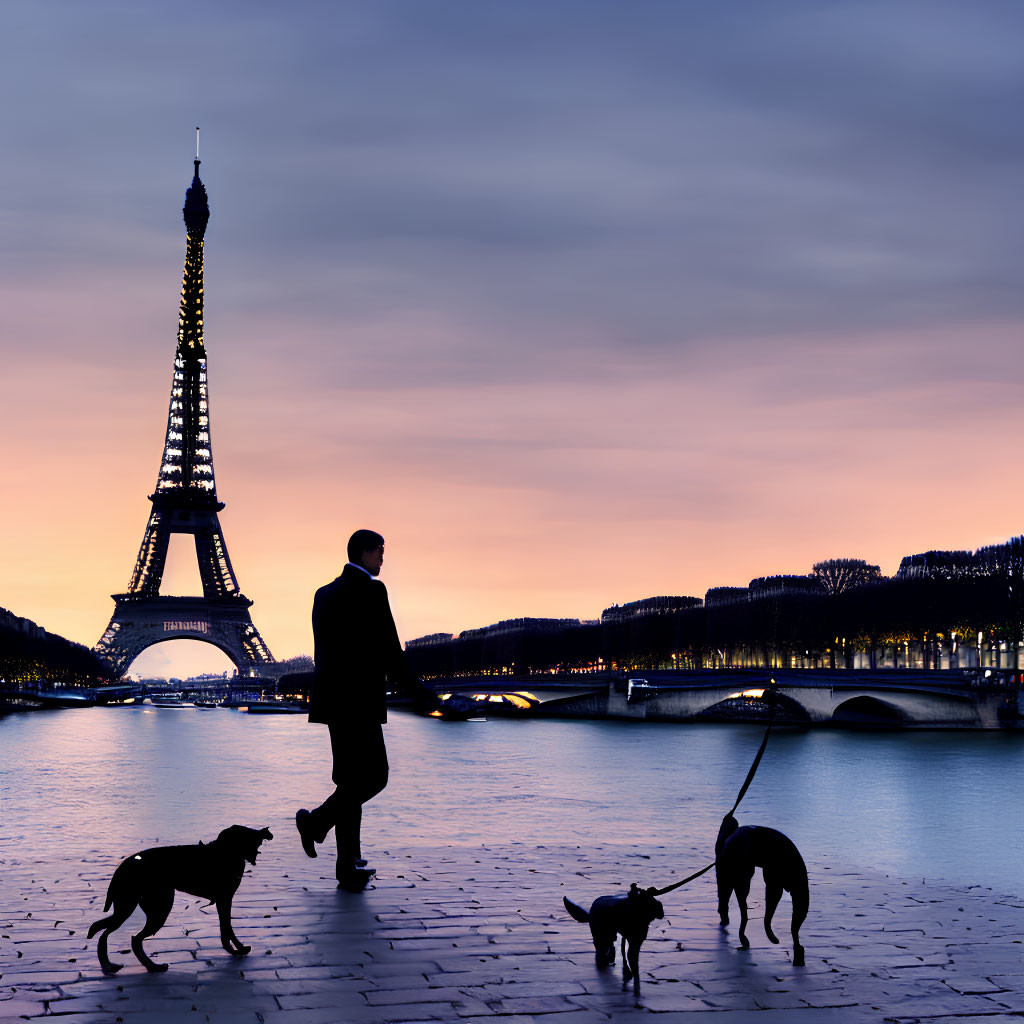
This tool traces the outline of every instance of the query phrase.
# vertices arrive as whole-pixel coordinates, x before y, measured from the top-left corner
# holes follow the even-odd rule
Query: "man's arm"
[[[423,712],[434,710],[439,706],[435,692],[413,673],[399,639],[385,588],[380,584],[383,595],[383,603],[386,614],[384,618],[386,625],[383,651],[387,678],[389,687],[396,687],[410,697],[416,710]]]

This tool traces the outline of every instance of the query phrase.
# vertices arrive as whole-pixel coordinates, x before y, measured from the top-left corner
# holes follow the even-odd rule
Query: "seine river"
[[[392,768],[391,785],[365,812],[364,834],[369,850],[420,844],[634,844],[678,849],[681,873],[708,863],[721,816],[730,807],[762,737],[760,726],[535,720],[452,723],[392,712],[386,731]],[[254,716],[226,710],[94,708],[24,713],[0,718],[0,850],[17,859],[111,851],[118,856],[144,845],[211,838],[228,823],[267,826],[294,842],[293,811],[317,803],[329,790],[329,746],[325,727],[308,725],[304,716]],[[906,879],[941,879],[1024,896],[1024,735],[960,732],[867,733],[773,732],[762,766],[738,814],[741,823],[772,825],[792,836],[810,864],[878,870]]]

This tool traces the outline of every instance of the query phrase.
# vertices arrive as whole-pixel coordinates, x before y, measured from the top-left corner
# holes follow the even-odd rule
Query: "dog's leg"
[[[166,921],[173,904],[174,889],[169,886],[156,890],[151,890],[140,898],[139,905],[147,916],[144,927],[131,940],[131,948],[144,967],[151,972],[162,972],[168,970],[168,965],[155,963],[145,952],[142,945],[144,939],[156,933]]]
[[[220,926],[220,934],[222,945],[232,955],[240,956],[248,954],[252,950],[250,946],[243,945],[234,934],[231,922],[231,913],[233,892],[217,902],[217,907]]]
[[[791,892],[793,907],[791,930],[793,942],[793,965],[801,967],[805,966],[805,960],[804,949],[799,940],[799,929],[807,915],[809,903],[809,892],[806,877],[802,883],[795,884]]]
[[[595,924],[592,917],[590,923],[592,937],[595,949],[596,965],[600,970],[613,964],[616,956],[615,947],[616,932],[607,930]]]
[[[116,921],[116,915],[96,923],[90,930],[89,937],[93,935],[97,926],[103,927],[97,946],[97,952],[102,971],[106,974],[113,974],[120,970],[124,965],[119,963],[114,963],[109,959],[107,946],[109,934],[121,926],[130,915],[131,910],[121,919]]]
[[[90,926],[88,938],[91,938],[102,928],[96,948],[96,954],[99,958],[99,966],[104,974],[117,974],[125,964],[115,964],[106,951],[106,941],[112,932],[116,932],[130,917],[138,903],[131,897],[114,898],[114,912],[107,918],[103,918]]]
[[[640,949],[645,935],[630,936],[627,949],[626,937],[623,938],[624,978],[624,990],[627,982],[631,976],[633,982],[633,992],[635,999],[640,1000],[640,979],[638,962]],[[628,976],[626,973],[628,963]]]
[[[110,960],[108,954],[107,946],[110,930],[104,930],[101,934],[98,942],[97,951],[98,957],[103,973],[108,974],[115,974],[125,966],[121,963],[115,963]]]
[[[774,944],[778,944],[779,940],[772,928],[772,919],[781,899],[783,891],[783,884],[774,876],[766,870],[764,874],[766,887],[765,898],[764,927],[768,939]]]
[[[749,942],[745,934],[748,921],[748,914],[747,899],[754,870],[752,864],[748,870],[745,865],[737,870],[734,887],[740,912],[740,926],[738,935],[742,949],[749,949]]]
[[[729,903],[732,892],[732,887],[729,882],[729,873],[720,866],[716,868],[716,877],[718,897],[718,911],[720,918],[720,927],[724,929],[729,925]]]
[[[114,912],[108,917],[93,923],[88,932],[88,938],[92,937],[96,932],[102,929],[97,948],[97,953],[103,972],[107,974],[114,974],[122,968],[123,964],[113,963],[109,958],[107,948],[109,934],[122,926],[128,919],[138,904],[133,899],[125,900],[114,900]]]

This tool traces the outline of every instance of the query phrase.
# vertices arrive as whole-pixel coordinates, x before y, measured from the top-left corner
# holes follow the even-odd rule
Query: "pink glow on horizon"
[[[209,333],[213,444],[226,540],[243,592],[255,601],[253,618],[278,658],[310,652],[309,609],[313,591],[341,570],[347,534],[360,525],[379,529],[389,541],[385,573],[402,638],[461,630],[520,615],[596,618],[606,606],[657,594],[703,595],[708,586],[743,585],[758,575],[808,572],[813,561],[832,556],[866,557],[891,574],[902,555],[931,548],[974,547],[1019,534],[1022,491],[1015,444],[1024,424],[1011,382],[969,379],[929,378],[928,366],[970,346],[973,361],[995,360],[1020,334],[1018,325],[979,325],[934,331],[756,342],[744,367],[708,356],[690,368],[683,353],[654,365],[594,361],[574,381],[571,365],[538,381],[388,387],[387,380],[354,380],[354,387],[317,385],[308,366],[245,361],[245,349],[263,353],[272,339],[232,333],[222,322]],[[165,335],[138,343],[137,362],[84,358],[53,366],[44,345],[27,344],[9,366],[12,396],[1,414],[9,446],[2,549],[5,607],[91,647],[114,607],[108,595],[125,588],[141,539],[161,446],[174,341]],[[413,351],[432,342],[407,332],[389,338]],[[360,343],[360,325],[341,326],[335,344]],[[469,348],[474,340],[451,325],[449,343]],[[387,325],[369,326],[366,334],[387,334]],[[227,667],[211,647],[211,667]]]

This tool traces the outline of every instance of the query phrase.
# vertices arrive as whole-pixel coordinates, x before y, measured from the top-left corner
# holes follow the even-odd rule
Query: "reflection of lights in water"
[[[492,693],[479,693],[459,695],[478,703],[490,703],[500,705],[510,704],[521,710],[528,710],[541,701],[534,694],[524,691],[516,692]],[[438,694],[438,699],[443,702],[449,702],[455,695],[450,693]],[[434,717],[441,717],[438,712]]]
[[[728,700],[737,699],[745,697],[754,698],[761,698],[765,692],[763,688],[761,689],[752,689],[730,694],[724,699]]]

